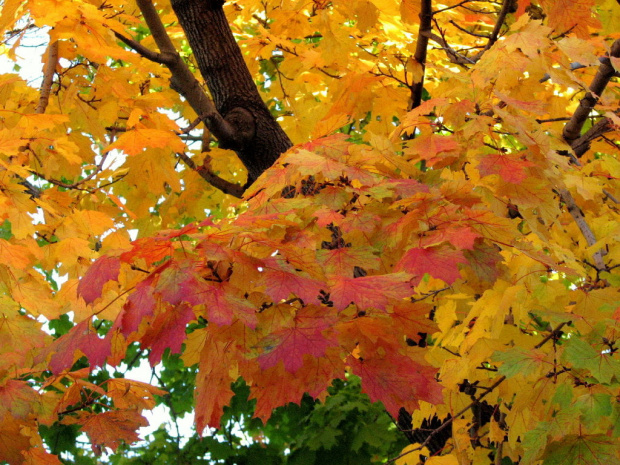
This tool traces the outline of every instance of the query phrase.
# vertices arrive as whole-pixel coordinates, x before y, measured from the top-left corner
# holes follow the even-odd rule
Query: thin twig
[[[474,0],[463,0],[457,4],[447,7],[434,11],[433,14],[434,15],[453,9],[457,8],[463,5],[472,1]]]
[[[475,33],[466,29],[459,25],[453,20],[448,21],[455,27],[465,33],[472,36],[477,37],[489,39],[491,38],[491,36],[487,34],[483,34]]]
[[[555,330],[553,330],[540,342],[536,345],[534,346],[535,350],[540,348],[547,342],[551,339],[556,336],[563,326],[564,326],[569,322],[562,322],[557,326]]]
[[[619,202],[618,199],[607,190],[605,189],[603,189],[602,192],[611,200],[616,204],[620,203]]]

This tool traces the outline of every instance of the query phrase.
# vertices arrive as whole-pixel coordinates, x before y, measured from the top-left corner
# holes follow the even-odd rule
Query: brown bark
[[[172,0],[172,5],[196,58],[200,71],[206,82],[216,107],[217,114],[205,116],[207,124],[218,139],[221,147],[233,149],[237,154],[248,170],[250,183],[275,162],[292,144],[288,137],[273,117],[262,100],[233,35],[223,9],[223,0]]]
[[[611,63],[603,62],[600,66],[585,96],[580,102],[580,104],[573,115],[571,119],[564,128],[563,133],[564,139],[572,146],[575,141],[579,139],[584,124],[592,110],[598,101],[600,96],[605,89],[610,80],[617,73]],[[610,52],[610,56],[615,57],[620,57],[620,40],[616,40],[612,45]]]

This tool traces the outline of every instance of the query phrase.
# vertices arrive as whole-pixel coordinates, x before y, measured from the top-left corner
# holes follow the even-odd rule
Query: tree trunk
[[[224,0],[172,0],[172,5],[196,58],[201,73],[207,84],[219,115],[199,115],[206,117],[210,126],[215,126],[214,134],[218,139],[221,147],[234,150],[248,170],[248,184],[252,182],[276,161],[281,154],[291,147],[292,143],[263,102],[232,33],[222,7]]]

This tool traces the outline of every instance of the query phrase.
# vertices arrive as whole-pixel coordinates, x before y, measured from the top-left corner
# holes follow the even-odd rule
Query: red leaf
[[[373,402],[381,401],[389,413],[396,419],[401,406],[411,411],[417,408],[420,400],[436,404],[442,401],[441,386],[433,379],[436,372],[435,368],[417,363],[410,357],[393,352],[390,356],[383,357],[374,356],[364,360],[351,357],[348,361],[353,373],[361,378],[363,392],[367,393]]]
[[[51,344],[48,350],[53,353],[52,357],[49,364],[51,371],[56,375],[71,367],[76,359],[75,354],[78,351],[85,355],[93,365],[102,365],[110,352],[109,341],[99,338],[95,330],[91,328],[91,322],[88,318],[75,326],[66,334],[62,336]]]
[[[141,427],[148,426],[147,420],[136,410],[116,410],[97,414],[93,414],[89,412],[83,412],[85,419],[81,419],[82,429],[89,437],[92,443],[93,450],[97,453],[101,452],[102,447],[108,447],[115,451],[124,442],[129,444],[134,442],[140,438],[135,430]]]
[[[284,269],[278,264],[276,260],[265,260],[265,267],[261,277],[261,284],[265,286],[265,293],[276,303],[288,299],[292,293],[307,303],[311,303],[315,301],[319,295],[319,292],[323,286],[321,282],[313,279],[301,276],[289,270]]]
[[[167,306],[163,308],[151,323],[147,332],[141,340],[142,347],[150,347],[149,361],[152,366],[160,362],[163,354],[166,348],[170,348],[171,353],[180,353],[184,341],[186,337],[186,327],[189,322],[194,319],[194,313],[190,305],[184,303],[176,306]]]
[[[154,238],[142,238],[133,242],[133,249],[124,253],[120,257],[122,261],[129,263],[141,258],[145,260],[147,266],[151,266],[153,263],[158,262],[169,256],[175,251],[172,243],[168,238],[156,237]]]
[[[374,254],[375,250],[371,247],[341,247],[333,249],[323,249],[318,252],[318,260],[324,266],[327,273],[344,276],[352,276],[354,267],[357,266],[366,270],[377,270],[380,264],[380,258]]]
[[[117,319],[120,323],[122,334],[126,337],[138,330],[140,324],[144,318],[151,316],[154,312],[156,302],[153,293],[152,282],[154,278],[150,277],[143,281],[136,286],[136,291],[131,294],[124,306],[122,312]]]
[[[120,269],[120,257],[102,256],[89,267],[84,276],[79,282],[77,292],[85,301],[88,305],[101,297],[104,285],[111,280],[117,281]]]
[[[396,270],[400,271],[404,270],[417,276],[421,279],[426,272],[435,278],[441,279],[449,285],[461,277],[458,268],[458,263],[466,263],[466,260],[460,250],[455,250],[445,246],[437,246],[439,247],[419,248],[413,248],[408,250],[397,264]]]
[[[182,282],[180,288],[186,295],[185,300],[193,305],[205,304],[207,311],[207,319],[212,323],[219,325],[231,325],[235,317],[243,321],[245,325],[253,329],[257,324],[255,307],[248,301],[237,296],[238,292],[235,287],[226,282],[222,283],[213,283],[194,278]]]
[[[513,155],[515,154],[492,153],[484,155],[480,161],[478,167],[480,174],[484,176],[495,174],[499,175],[504,181],[517,184],[526,179],[529,174],[529,168],[536,165],[531,162],[523,158],[522,154]]]
[[[408,274],[403,272],[385,275],[354,278],[334,277],[334,284],[331,288],[330,299],[336,308],[342,310],[352,303],[354,303],[360,308],[376,308],[384,311],[390,299],[400,299],[408,297],[413,293],[409,281],[412,277]]]
[[[320,357],[324,355],[327,348],[331,346],[337,346],[336,342],[326,337],[323,333],[334,324],[335,319],[330,317],[326,308],[306,306],[298,310],[292,320],[283,327],[272,332],[261,342],[265,352],[257,358],[262,370],[275,366],[281,361],[288,372],[295,373],[301,368],[304,362],[304,355],[315,357]]]

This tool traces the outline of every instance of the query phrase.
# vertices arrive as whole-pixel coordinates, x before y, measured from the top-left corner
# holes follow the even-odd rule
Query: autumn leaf
[[[92,443],[92,447],[96,454],[99,455],[108,447],[114,451],[123,443],[131,444],[140,438],[136,432],[137,428],[148,426],[148,421],[134,409],[126,409],[95,414],[88,414],[82,415],[77,422],[81,425],[81,429],[87,434]]]
[[[363,391],[367,393],[372,401],[382,401],[387,411],[394,417],[398,417],[398,412],[401,407],[413,410],[418,406],[419,401],[438,403],[441,399],[441,389],[439,385],[433,378],[434,368],[420,364],[403,355],[396,355],[386,358],[382,358],[378,356],[371,356],[367,359],[349,358],[347,362],[351,367],[353,373],[361,377]]]
[[[77,292],[89,305],[101,296],[105,284],[110,281],[117,281],[120,270],[120,261],[118,257],[105,256],[98,259],[88,270],[84,276],[80,281]]]
[[[417,248],[411,248],[406,252],[396,266],[397,271],[405,271],[416,276],[420,279],[427,273],[436,278],[441,279],[448,284],[452,284],[455,281],[460,278],[458,265],[466,262],[462,252],[445,246],[437,246],[439,247]]]
[[[319,307],[306,307],[295,312],[294,317],[282,327],[272,330],[268,337],[259,342],[264,352],[257,358],[262,369],[270,368],[282,361],[286,370],[292,373],[297,372],[302,366],[304,362],[304,356],[317,357],[323,356],[327,347],[336,346],[336,340],[326,337],[325,333],[333,324],[336,318]]]
[[[411,295],[412,291],[409,281],[410,277],[407,273],[401,272],[387,275],[352,278],[341,277],[335,278],[331,289],[330,298],[336,308],[343,310],[353,302],[359,309],[370,308],[385,309],[391,299],[402,299]]]

